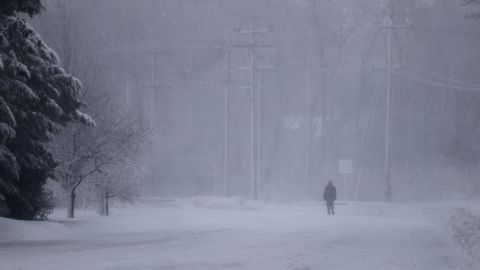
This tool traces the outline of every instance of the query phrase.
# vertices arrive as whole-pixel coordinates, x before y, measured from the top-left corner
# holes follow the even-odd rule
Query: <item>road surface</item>
[[[393,270],[401,269],[410,270],[475,269],[468,265],[466,257],[458,250],[444,230],[433,224],[411,220],[352,215],[344,213],[339,208],[337,216],[327,216],[320,205],[300,206],[272,206],[253,209],[207,209],[199,207],[149,207],[115,211],[113,217],[85,219],[67,224],[67,235],[50,236],[48,240],[16,241],[0,242],[0,270],[25,270],[30,269],[67,270],[103,269],[182,270],[248,269],[277,270],[285,269],[294,270],[348,269],[357,270]]]

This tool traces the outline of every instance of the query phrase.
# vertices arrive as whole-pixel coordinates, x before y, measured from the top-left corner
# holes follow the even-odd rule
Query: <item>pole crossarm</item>
[[[269,27],[262,29],[257,29],[245,30],[241,30],[238,28],[234,29],[234,33],[236,34],[243,35],[249,35],[261,33],[268,33],[273,31],[273,27],[269,26]]]
[[[251,67],[239,67],[241,68],[237,68],[226,70],[221,70],[216,72],[219,72],[223,73],[226,72],[246,72],[251,70]],[[259,70],[274,70],[278,67],[272,65],[268,65],[266,66],[257,66],[256,69]]]
[[[400,28],[407,28],[411,26],[407,25],[393,24],[392,24],[380,24],[376,26],[382,28],[388,28],[386,29],[393,28],[397,29]]]
[[[232,45],[232,47],[239,48],[270,48],[275,48],[278,46],[272,45],[264,45],[258,44],[254,43],[256,44],[240,44]]]
[[[173,87],[172,85],[164,84],[153,84],[155,85],[149,84],[145,84],[143,85],[142,86],[142,87],[151,88],[164,88]]]

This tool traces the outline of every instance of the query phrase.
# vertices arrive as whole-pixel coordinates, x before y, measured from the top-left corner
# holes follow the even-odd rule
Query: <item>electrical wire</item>
[[[414,81],[431,85],[444,88],[453,89],[459,90],[477,92],[475,91],[480,91],[480,86],[474,87],[467,87],[448,84],[434,81],[426,79],[416,77],[411,75],[406,72],[397,71],[393,71],[393,73],[397,75],[413,81]]]

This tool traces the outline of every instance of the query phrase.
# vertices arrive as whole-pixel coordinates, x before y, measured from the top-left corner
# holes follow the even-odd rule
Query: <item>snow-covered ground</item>
[[[136,206],[123,209],[113,209],[112,217],[97,217],[94,213],[79,212],[79,218],[73,221],[63,220],[64,210],[58,210],[51,218],[57,222],[23,222],[0,219],[0,270],[37,269],[156,269],[193,269],[255,269],[270,270],[342,269],[370,270],[409,269],[433,270],[450,269],[478,269],[471,265],[467,256],[463,254],[443,227],[418,217],[415,211],[402,210],[401,216],[395,217],[386,210],[386,206],[338,204],[336,216],[326,216],[324,206],[313,202],[291,206],[255,203],[238,199],[195,198],[181,201],[146,201]],[[395,213],[399,208],[393,207]]]

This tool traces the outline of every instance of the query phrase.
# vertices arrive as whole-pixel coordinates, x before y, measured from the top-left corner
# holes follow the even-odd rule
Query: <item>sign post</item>
[[[343,175],[344,177],[343,196],[343,198],[346,202],[347,198],[347,189],[348,175],[353,173],[353,160],[351,159],[340,159],[339,162],[339,173]]]

